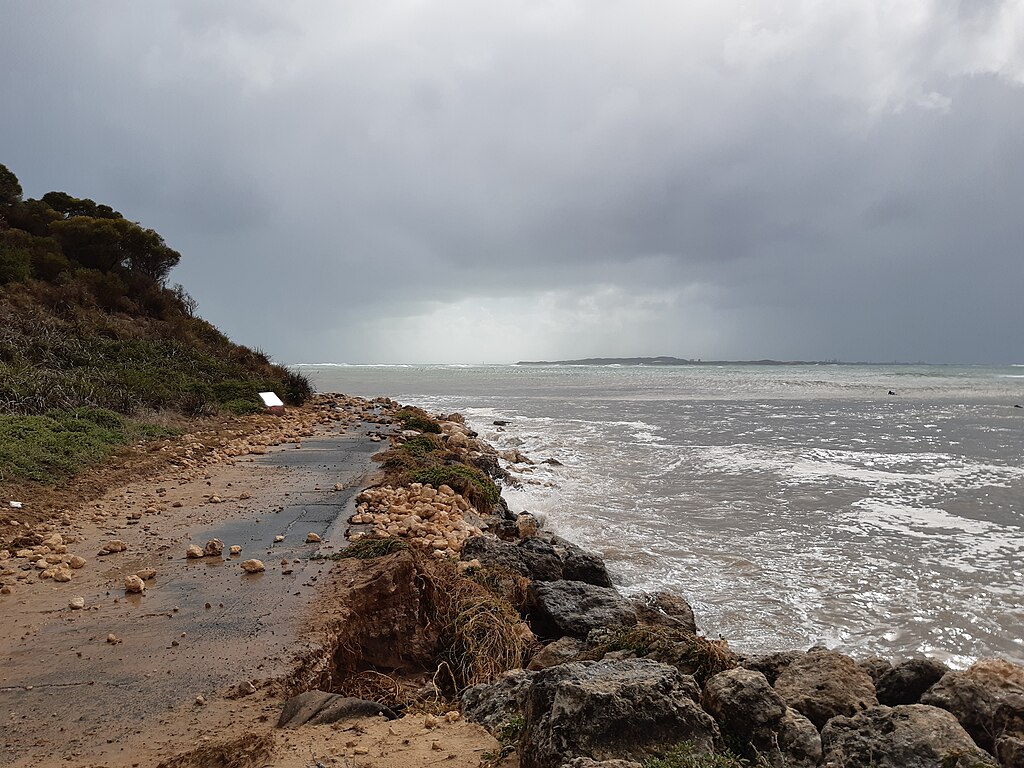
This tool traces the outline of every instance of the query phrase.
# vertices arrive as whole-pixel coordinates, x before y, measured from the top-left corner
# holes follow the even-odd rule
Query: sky
[[[184,257],[171,276],[198,300],[200,313],[240,343],[264,349],[280,362],[473,363],[608,356],[672,355],[689,358],[1024,363],[1024,0],[587,0],[266,2],[262,0],[80,3],[10,0],[0,5],[0,161],[17,174],[28,198],[56,189],[109,204],[159,233]]]

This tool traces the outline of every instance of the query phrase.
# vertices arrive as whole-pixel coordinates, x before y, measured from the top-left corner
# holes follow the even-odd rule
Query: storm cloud
[[[926,0],[749,3],[732,0],[604,2],[201,2],[75,4],[24,0],[0,10],[0,160],[17,174],[30,197],[56,189],[105,202],[160,232],[184,257],[172,276],[198,299],[201,313],[238,341],[263,348],[284,362],[475,362],[610,355],[954,362],[1024,362],[1024,213],[1024,1]]]

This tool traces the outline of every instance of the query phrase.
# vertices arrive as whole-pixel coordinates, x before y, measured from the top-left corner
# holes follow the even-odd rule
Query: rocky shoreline
[[[362,494],[348,534],[355,547],[391,541],[395,548],[357,563],[365,585],[358,598],[372,610],[353,611],[349,622],[366,626],[334,637],[336,651],[319,683],[340,696],[357,690],[345,683],[371,672],[398,681],[390,695],[372,697],[398,712],[423,710],[425,702],[460,701],[463,716],[490,729],[502,746],[491,758],[492,766],[517,756],[522,768],[613,768],[752,765],[793,768],[916,767],[1024,767],[1024,666],[989,658],[959,672],[930,659],[855,659],[822,646],[749,657],[732,652],[725,640],[702,637],[690,606],[678,596],[665,593],[625,596],[615,588],[600,558],[549,532],[529,513],[514,514],[501,498],[483,508],[449,484],[402,483],[420,463]],[[487,586],[505,620],[486,631],[507,635],[513,651],[475,676],[454,674],[451,633],[436,623],[437,596],[416,583],[439,579],[437,568],[449,568],[458,578]],[[458,414],[434,415],[405,408],[399,415],[415,412],[418,428],[395,429],[381,463],[398,467],[411,455],[427,456],[496,480],[510,481],[494,448],[478,438]],[[462,654],[481,653],[481,646],[466,642]],[[366,615],[386,613],[384,625]],[[528,461],[524,456],[505,456],[507,462]],[[385,595],[371,585],[388,582]],[[446,666],[451,680],[438,682]]]

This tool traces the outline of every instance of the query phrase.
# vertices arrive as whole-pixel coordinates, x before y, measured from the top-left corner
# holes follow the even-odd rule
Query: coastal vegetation
[[[167,277],[182,257],[157,232],[131,220],[108,205],[54,190],[37,199],[24,199],[20,182],[11,170],[0,164],[0,437],[0,481],[53,483],[113,454],[122,445],[172,433],[197,417],[253,413],[262,409],[258,391],[275,390],[290,404],[301,404],[313,391],[306,377],[273,363],[264,352],[236,344],[196,314],[197,304],[181,285],[168,286]]]

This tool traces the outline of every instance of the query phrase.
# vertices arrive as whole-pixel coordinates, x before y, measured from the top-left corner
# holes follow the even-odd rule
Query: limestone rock
[[[152,580],[156,577],[157,573],[155,568],[150,567],[142,569],[136,572],[136,576],[137,576],[144,581],[148,581]]]
[[[821,743],[816,729],[808,720],[787,706],[762,673],[742,668],[723,671],[707,680],[702,697],[702,705],[717,721],[726,740],[736,745],[742,756],[754,762],[761,758],[774,766],[790,768],[812,768],[818,765],[821,757]]]
[[[634,597],[632,601],[639,622],[644,624],[671,627],[684,630],[692,634],[697,634],[697,627],[695,617],[691,606],[680,596],[667,592],[645,593]]]
[[[881,706],[871,707],[851,717],[837,716],[826,725],[821,734],[826,767],[872,766],[876,768],[997,768],[996,760],[979,748],[951,714],[935,707],[916,704],[893,707]]]
[[[749,657],[742,660],[741,666],[764,674],[769,683],[774,685],[782,671],[798,658],[804,655],[804,651],[792,650],[787,650]]]
[[[122,540],[116,539],[110,541],[103,545],[99,554],[102,555],[106,555],[126,551],[127,547],[126,543]]]
[[[869,707],[878,706],[874,686],[870,676],[849,657],[834,651],[816,648],[791,662],[780,674],[774,685],[775,689],[786,703],[808,718],[819,730],[830,718],[841,715],[850,716]]]
[[[392,710],[374,702],[313,690],[295,696],[287,700],[277,723],[277,727],[296,727],[302,725],[318,725],[335,723],[343,720],[384,715],[389,719],[395,719],[396,715]]]
[[[513,670],[506,673],[493,682],[472,686],[465,691],[462,696],[463,713],[469,721],[478,723],[494,733],[505,723],[523,711],[528,690],[535,676],[534,672],[523,670]]]
[[[191,544],[187,547],[186,553],[186,557],[190,559],[198,559],[203,557],[204,553],[203,549],[198,546],[199,545]]]
[[[892,670],[893,664],[888,660],[882,657],[874,656],[859,662],[858,665],[867,672],[876,685],[883,675]]]
[[[558,537],[530,537],[514,543],[488,537],[473,537],[467,539],[462,548],[462,556],[464,560],[478,559],[481,563],[505,568],[533,580],[546,581],[566,580],[583,582],[611,588],[612,584],[602,559]]]
[[[58,567],[54,572],[52,577],[55,582],[60,582],[65,583],[71,581],[73,577],[71,571],[65,567]]]
[[[998,760],[1003,768],[1024,768],[1024,738],[1020,738],[1011,736],[1001,736],[995,740],[995,753]]]
[[[982,659],[963,672],[948,672],[921,697],[921,703],[939,707],[952,713],[980,747],[994,751],[996,740],[1005,736],[1024,738],[1024,666],[1000,659]]]
[[[564,581],[534,582],[529,585],[527,599],[527,612],[532,629],[539,637],[556,638],[568,636],[584,639],[594,629],[612,626],[631,626],[637,623],[636,613],[630,602],[613,589],[587,584],[583,582]]]
[[[231,556],[236,556],[240,554],[242,550],[242,547],[238,545],[232,545],[229,551]]]
[[[306,538],[306,543],[318,543],[322,541],[321,537],[317,533],[313,532],[308,532]]]
[[[586,647],[586,643],[573,637],[563,637],[545,646],[536,653],[529,662],[528,669],[533,670],[539,670],[570,662]]]
[[[80,610],[84,609],[85,605],[85,598],[81,596],[75,596],[70,599],[69,604],[69,608],[73,610]]]
[[[528,691],[519,753],[521,768],[556,768],[576,757],[588,757],[595,760],[624,759],[641,761],[663,754],[679,741],[690,741],[700,753],[709,753],[722,743],[715,720],[698,706],[699,691],[692,677],[683,675],[674,668],[644,658],[609,662],[574,662],[537,672]]]
[[[876,692],[880,704],[891,706],[918,703],[922,694],[943,677],[949,670],[945,665],[937,661],[928,659],[910,659],[896,665],[876,680]]]
[[[133,594],[140,594],[144,592],[146,588],[145,582],[138,575],[130,575],[124,579],[124,588],[126,593]]]
[[[266,569],[264,563],[257,559],[249,559],[241,563],[241,567],[245,572],[250,574],[264,572]]]
[[[68,560],[68,566],[73,569],[80,569],[84,567],[88,562],[82,556],[72,555]]]
[[[212,538],[205,543],[203,550],[203,555],[209,557],[220,557],[222,554],[224,549],[224,545],[222,541],[216,538]]]

